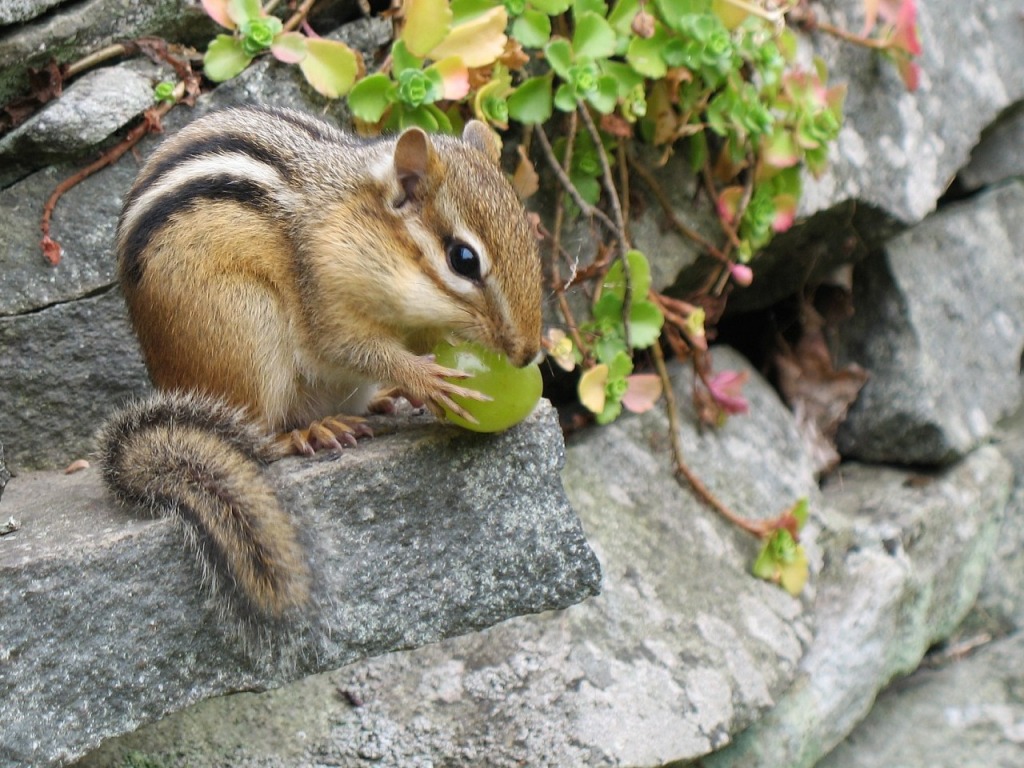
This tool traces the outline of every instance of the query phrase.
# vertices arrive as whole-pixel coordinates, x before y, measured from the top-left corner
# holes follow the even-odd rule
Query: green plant
[[[379,70],[362,78],[360,58],[344,47],[294,32],[303,10],[284,23],[267,13],[256,0],[202,0],[209,14],[233,33],[217,36],[206,55],[206,74],[214,80],[232,76],[267,51],[281,60],[297,62],[317,89],[329,95],[348,92],[348,103],[363,130],[394,130],[412,125],[455,133],[469,114],[502,129],[513,123],[526,127],[562,188],[549,237],[551,285],[565,318],[566,329],[550,328],[545,340],[549,359],[567,370],[580,366],[578,398],[601,425],[616,419],[623,409],[645,411],[665,392],[672,422],[675,410],[662,359],[662,342],[680,358],[693,360],[700,417],[713,426],[749,408],[742,394],[743,373],[711,370],[705,326],[717,321],[729,285],[750,285],[757,253],[794,222],[805,172],[821,174],[842,122],[843,86],[831,86],[821,60],[810,71],[797,65],[795,36],[786,21],[877,49],[894,60],[908,87],[916,87],[916,10],[913,0],[865,0],[865,29],[854,35],[817,20],[805,2],[762,3],[757,0],[488,0],[405,0],[398,14],[394,44]],[[686,152],[722,227],[717,243],[673,222],[718,264],[717,272],[699,294],[686,301],[653,292],[647,259],[629,243],[627,183],[635,172],[658,194],[652,175],[631,155],[629,141],[644,141],[665,153]],[[768,522],[743,520],[719,503],[687,468],[673,427],[676,469],[711,506],[764,542],[754,572],[797,593],[806,577],[807,563],[797,536],[806,518],[805,500]],[[572,264],[572,277],[562,281],[560,233],[565,216],[594,218],[612,239],[592,265]],[[591,319],[577,323],[563,294],[572,284],[590,281],[596,287]],[[637,373],[638,352],[654,362],[658,374]],[[520,171],[536,176],[523,152]],[[561,133],[552,143],[546,133],[552,129]]]
[[[337,98],[348,92],[362,68],[361,58],[346,45],[340,42],[302,34],[292,29],[302,18],[298,15],[286,25],[278,18],[267,13],[258,0],[202,0],[203,8],[221,26],[231,30],[231,34],[220,34],[210,44],[204,57],[204,72],[209,79],[220,82],[235,77],[247,67],[255,57],[269,53],[282,62],[297,64],[310,84],[320,93],[331,98]]]

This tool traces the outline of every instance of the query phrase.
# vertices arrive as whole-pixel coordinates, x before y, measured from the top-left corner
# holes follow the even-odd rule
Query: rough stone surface
[[[1019,150],[1024,144],[1024,103],[1018,103],[1003,114],[982,136],[980,141],[973,149],[968,164],[958,173],[958,181],[962,188],[969,191],[996,184],[1012,177],[1024,176],[1024,159]]]
[[[0,433],[5,436],[8,463],[16,470],[67,465],[69,461],[86,456],[92,450],[92,435],[113,408],[148,389],[148,379],[133,332],[129,326],[120,292],[112,289],[87,299],[55,305],[34,313],[0,319],[0,391],[5,393],[4,406],[0,411]]]
[[[146,59],[103,68],[85,74],[70,85],[58,99],[51,102],[0,140],[0,186],[4,186],[38,168],[87,153],[154,103],[153,88],[160,79],[162,69]]]
[[[601,570],[567,501],[557,472],[563,461],[561,437],[553,411],[546,404],[524,424],[502,435],[479,436],[436,425],[429,417],[414,418],[393,435],[322,460],[285,460],[271,468],[286,503],[293,509],[311,549],[317,587],[317,615],[275,644],[245,652],[199,587],[199,569],[183,555],[179,533],[169,520],[139,520],[109,504],[94,469],[71,475],[25,472],[8,486],[3,505],[23,523],[17,534],[0,538],[0,602],[4,607],[4,630],[0,643],[0,719],[4,724],[0,766],[40,765],[77,756],[100,741],[205,697],[236,690],[265,688],[388,650],[414,647],[485,627],[514,615],[565,607],[597,592]]]
[[[155,2],[138,2],[134,0],[83,0],[69,3],[25,24],[0,29],[0,105],[25,95],[28,89],[27,67],[42,68],[53,58],[59,63],[68,63],[118,41],[152,35],[203,48],[217,33],[218,27],[203,11],[198,0],[159,0]]]
[[[1015,472],[1015,482],[993,560],[989,568],[974,611],[973,623],[979,630],[999,635],[1024,629],[1024,591],[1020,588],[1024,581],[1024,410],[999,427],[996,442],[1001,452],[1012,464]]]
[[[985,646],[972,655],[939,669],[923,669],[896,684],[880,696],[868,718],[829,756],[819,764],[819,768],[875,768],[882,765],[903,768],[934,768],[938,766],[967,766],[971,768],[1019,768],[1024,762],[1024,634],[1018,633]]]
[[[930,646],[950,635],[973,604],[994,549],[1012,482],[1012,468],[994,447],[986,446],[944,472],[926,476],[889,469],[848,464],[824,489],[825,502],[839,513],[826,522],[825,567],[820,576],[814,610],[816,629],[814,641],[801,663],[796,681],[765,717],[737,737],[734,744],[702,761],[704,768],[809,768],[843,739],[868,712],[878,692],[894,677],[914,670]]]
[[[857,314],[840,329],[840,365],[854,360],[872,374],[838,436],[842,455],[864,460],[911,464],[935,464],[954,460],[991,435],[996,422],[1017,410],[1021,400],[1020,360],[1024,345],[1024,264],[1018,256],[1018,244],[1024,241],[1024,183],[1013,182],[941,211],[887,244],[884,253],[863,263],[855,273],[853,303]]]
[[[870,51],[823,34],[816,36],[815,48],[829,63],[830,81],[849,83],[844,112],[846,118],[829,169],[820,180],[808,179],[800,209],[806,215],[851,199],[884,210],[889,216],[911,225],[931,212],[958,170],[965,164],[982,131],[1003,110],[1024,97],[1024,69],[1020,65],[1020,4],[1015,0],[966,5],[955,0],[916,3],[923,54],[920,58],[921,82],[917,92],[907,92],[893,67]],[[815,5],[815,9],[838,25],[855,31],[862,27],[864,3],[860,0],[834,0]]]
[[[0,428],[12,466],[19,468],[55,467],[90,451],[91,436],[106,413],[129,395],[144,392],[146,378],[120,295],[111,288],[115,280],[114,235],[122,199],[138,171],[139,164],[131,154],[86,180],[63,197],[54,214],[52,236],[63,245],[63,259],[55,268],[44,261],[39,248],[39,213],[53,188],[75,169],[69,163],[40,171],[0,192],[0,390],[13,393],[13,407],[0,410]],[[293,68],[279,67],[267,61],[255,65],[191,109],[175,109],[163,123],[168,133],[211,109],[263,101],[278,93],[288,95],[272,98],[275,104],[310,110],[316,102],[295,81],[302,76]],[[387,24],[378,18],[346,26],[345,39],[351,45],[368,52],[387,35]],[[164,137],[151,135],[138,144],[138,156],[145,157]],[[339,120],[342,111],[335,103],[332,115]]]
[[[36,17],[59,5],[64,0],[6,0],[0,7],[0,26],[26,21]]]
[[[819,281],[838,265],[855,262],[901,228],[917,223],[932,211],[970,155],[984,129],[1005,109],[1024,98],[1024,68],[1021,58],[1019,1],[1007,0],[969,5],[953,0],[916,2],[922,46],[920,88],[908,93],[893,65],[876,53],[822,33],[813,36],[813,45],[806,45],[807,65],[813,52],[829,64],[829,82],[847,84],[843,127],[821,179],[806,175],[796,227],[780,236],[754,261],[755,283],[730,297],[730,311],[748,311],[762,308]],[[829,0],[812,4],[813,12],[841,27],[857,32],[863,25],[864,0]],[[1011,143],[1010,156],[1020,155]]]
[[[605,570],[601,595],[567,611],[516,619],[478,634],[411,651],[363,661],[276,699],[212,702],[196,714],[176,717],[105,749],[84,767],[117,766],[127,749],[160,756],[168,766],[261,765],[496,766],[651,766],[707,754],[762,715],[787,687],[813,631],[802,601],[748,574],[757,543],[716,517],[671,477],[666,419],[656,411],[590,432],[569,444],[563,482]],[[692,467],[734,509],[753,516],[774,515],[801,496],[817,494],[810,463],[803,453],[791,417],[765,382],[754,374],[746,389],[756,417],[731,419],[721,431],[701,435],[684,415],[683,442]],[[277,744],[249,748],[240,728],[265,707],[274,707],[266,726],[281,736]],[[320,708],[327,690],[329,717],[300,730],[289,712]],[[715,354],[718,368],[742,368],[747,364],[733,352],[721,348]],[[681,402],[688,403],[688,376],[678,374]],[[344,704],[337,692],[362,705]],[[807,542],[817,563],[812,532]],[[218,730],[218,721],[236,724]]]

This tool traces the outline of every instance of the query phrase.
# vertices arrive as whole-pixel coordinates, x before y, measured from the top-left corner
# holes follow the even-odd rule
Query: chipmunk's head
[[[461,339],[479,342],[505,353],[513,364],[520,366],[533,362],[539,351],[541,328],[541,271],[534,233],[522,205],[499,166],[500,150],[498,139],[482,122],[470,121],[461,138],[428,135],[416,127],[401,133],[394,146],[393,167],[399,195],[393,203],[418,251],[418,274],[413,280],[405,308],[426,326],[438,328]]]

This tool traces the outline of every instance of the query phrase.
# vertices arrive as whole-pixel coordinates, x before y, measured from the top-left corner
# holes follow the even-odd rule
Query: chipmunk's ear
[[[496,165],[500,164],[501,148],[501,143],[498,135],[480,120],[471,120],[465,126],[462,137],[464,142],[484,153]]]
[[[397,140],[394,155],[394,167],[397,179],[404,192],[404,198],[401,203],[418,199],[418,188],[427,174],[432,161],[433,147],[427,134],[421,128],[413,127],[404,131]]]

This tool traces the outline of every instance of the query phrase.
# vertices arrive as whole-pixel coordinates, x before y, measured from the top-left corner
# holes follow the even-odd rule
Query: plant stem
[[[283,31],[287,32],[295,30],[306,18],[316,0],[303,0],[291,17],[283,24]]]
[[[770,521],[750,520],[736,514],[712,493],[700,479],[689,467],[684,458],[681,443],[678,407],[665,362],[664,355],[659,344],[654,344],[651,349],[657,372],[662,381],[669,427],[671,445],[676,472],[685,479],[695,493],[703,502],[728,521],[745,531],[759,537],[766,535]]]
[[[132,128],[121,142],[105,152],[95,161],[66,179],[58,185],[45,203],[40,223],[40,229],[43,235],[42,246],[45,258],[54,266],[59,263],[61,250],[59,245],[50,239],[50,223],[56,204],[63,195],[79,183],[103,168],[115,162],[154,128],[159,125],[160,119],[186,95],[186,83],[181,80],[174,89],[174,102],[165,102],[156,107],[146,111],[142,121]]]
[[[597,219],[608,232],[618,238],[620,234],[614,222],[602,211],[584,200],[556,159],[551,144],[542,128],[538,126],[536,134],[543,153],[549,166],[563,188],[570,196],[586,217]]]
[[[597,152],[602,171],[602,183],[608,198],[616,226],[616,234],[619,251],[619,256],[623,269],[624,289],[622,313],[624,340],[627,350],[632,353],[631,330],[629,320],[633,298],[632,293],[632,276],[627,255],[629,245],[625,232],[625,226],[621,202],[612,175],[609,162],[600,133],[584,103],[578,102],[577,109],[586,127]]]

